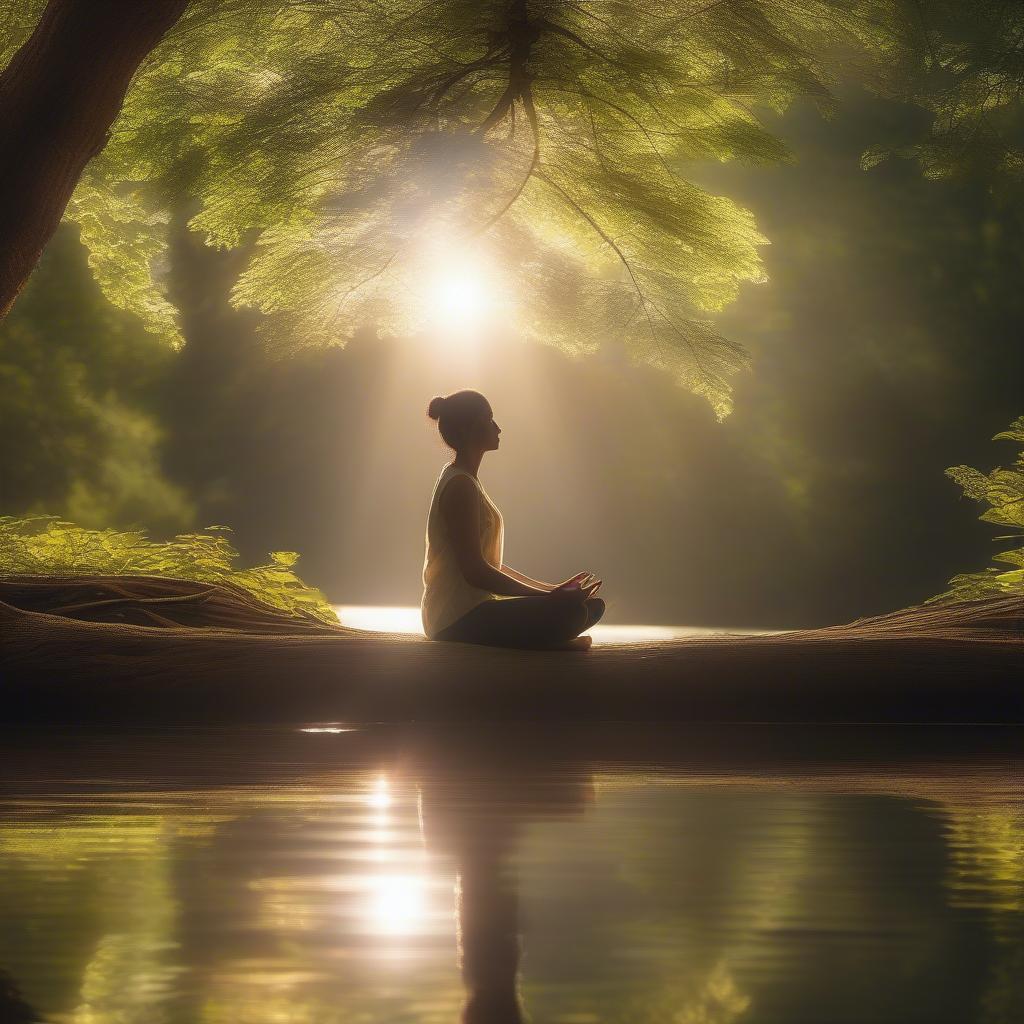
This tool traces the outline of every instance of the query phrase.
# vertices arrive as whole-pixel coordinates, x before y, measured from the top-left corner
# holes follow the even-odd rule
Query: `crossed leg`
[[[483,601],[436,636],[436,640],[459,641],[493,646],[527,648],[546,648],[566,643],[599,621],[605,610],[605,603],[601,598],[591,597],[580,605],[556,603],[540,595]]]

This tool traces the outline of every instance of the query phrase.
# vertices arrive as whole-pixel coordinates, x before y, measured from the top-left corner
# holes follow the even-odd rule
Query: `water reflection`
[[[14,982],[5,972],[0,971],[0,1020],[7,1024],[31,1024],[40,1019],[40,1015],[23,999]]]
[[[116,737],[10,737],[0,756],[6,781],[0,811],[0,1021],[93,1024],[291,1024],[550,1021],[565,1024],[824,1024],[1017,1024],[1024,1019],[1024,824],[1016,734],[954,752],[944,740],[918,756],[921,731],[880,748],[876,732],[843,741],[785,736],[735,729],[725,738],[706,730],[637,728],[627,740],[620,733],[364,731],[338,725],[330,732],[249,735]]]
[[[518,886],[513,860],[523,833],[532,823],[580,814],[594,797],[591,774],[568,770],[556,773],[545,758],[505,760],[499,748],[469,741],[454,745],[428,746],[422,761],[432,769],[421,777],[421,818],[428,847],[449,856],[455,865],[458,962],[467,994],[462,1019],[468,1024],[518,1024],[522,1019],[518,982],[521,939]]]

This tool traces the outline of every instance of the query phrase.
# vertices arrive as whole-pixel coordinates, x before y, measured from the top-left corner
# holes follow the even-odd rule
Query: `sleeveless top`
[[[421,617],[424,634],[430,639],[482,602],[497,599],[497,595],[471,585],[464,577],[457,563],[438,501],[445,486],[455,475],[467,475],[476,485],[480,498],[480,550],[486,562],[499,569],[503,558],[503,518],[475,476],[451,463],[444,467],[435,485],[428,513],[426,531],[426,550],[422,577],[424,589],[421,601]]]

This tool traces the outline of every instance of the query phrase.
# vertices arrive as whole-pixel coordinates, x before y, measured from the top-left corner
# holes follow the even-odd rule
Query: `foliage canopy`
[[[527,336],[575,353],[592,350],[599,335],[622,344],[632,359],[661,367],[726,414],[731,376],[747,362],[743,349],[719,334],[706,317],[732,300],[742,282],[764,279],[758,248],[765,242],[748,210],[687,180],[685,168],[696,161],[776,161],[787,157],[785,145],[762,125],[757,108],[780,111],[802,95],[828,108],[838,62],[866,49],[883,50],[896,31],[899,4],[878,0],[745,0],[638,3],[633,0],[441,0],[437,3],[322,0],[195,0],[138,74],[106,150],[90,164],[68,209],[91,252],[92,269],[110,299],[143,315],[155,330],[179,342],[174,310],[161,288],[169,209],[186,191],[204,204],[190,224],[216,246],[255,242],[254,256],[235,287],[234,302],[266,313],[265,331],[281,350],[341,343],[361,321],[406,331],[422,318],[417,286],[442,249],[501,266],[506,318]],[[16,17],[0,0],[1,57],[31,23],[22,0]]]
[[[916,158],[926,176],[939,180],[977,171],[987,179],[1019,182],[1024,174],[1024,126],[1021,119],[1021,99],[1024,86],[1024,6],[1012,0],[916,0],[908,5],[898,45],[898,59],[890,60],[882,70],[882,91],[900,100],[911,102],[929,112],[933,118],[923,138],[914,145],[893,147],[881,143],[865,152],[861,163],[867,168],[892,155]]]
[[[178,358],[144,331],[137,317],[114,308],[104,299],[91,276],[73,224],[60,227],[14,309],[0,326],[0,485],[0,511],[10,514],[53,512],[87,527],[127,527],[143,522],[162,536],[193,526],[197,513],[188,495],[165,474],[160,459],[167,432],[158,410],[160,387]]]

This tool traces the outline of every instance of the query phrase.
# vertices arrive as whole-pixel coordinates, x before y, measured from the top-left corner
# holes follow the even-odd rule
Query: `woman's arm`
[[[500,568],[502,572],[521,582],[543,590],[548,593],[559,585],[557,584],[552,584],[533,579],[515,570],[506,564],[502,564]]]
[[[476,487],[471,481],[460,475],[448,482],[440,498],[440,507],[458,565],[464,577],[472,586],[505,596],[533,596],[547,594],[547,590],[521,581],[488,563],[484,558],[480,549],[479,514],[479,496]]]

